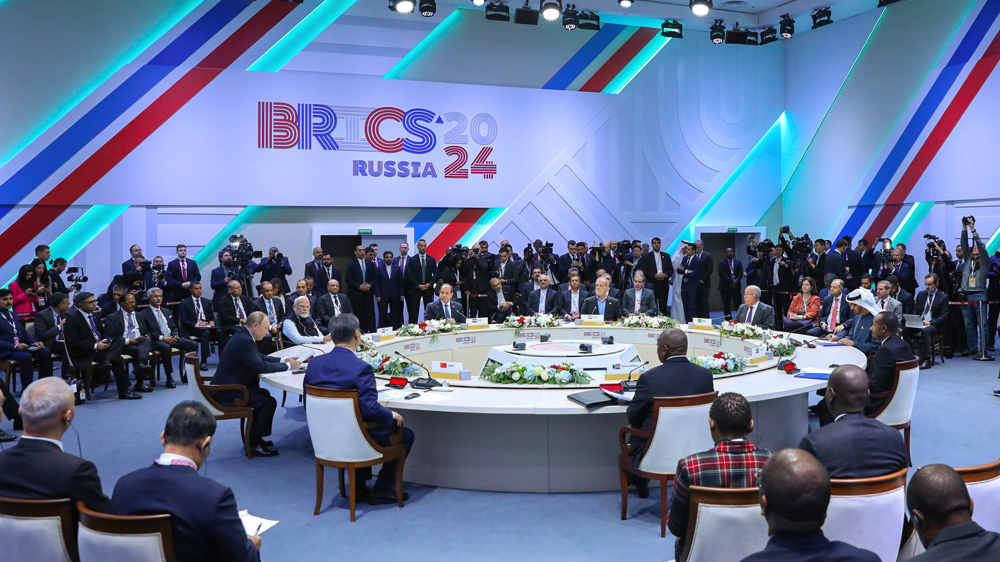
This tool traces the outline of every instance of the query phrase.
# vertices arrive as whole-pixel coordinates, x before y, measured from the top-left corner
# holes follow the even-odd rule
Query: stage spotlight
[[[583,11],[579,13],[579,21],[578,28],[584,30],[591,30],[596,31],[600,30],[600,19],[599,15],[591,11]]]
[[[622,7],[627,9],[628,8],[633,4],[632,0],[618,0],[618,2]]]
[[[739,23],[735,22],[733,29],[726,33],[726,43],[729,44],[743,45],[747,44],[747,31],[739,27]]]
[[[813,11],[811,15],[813,22],[812,29],[817,29],[823,27],[832,23],[832,13],[829,7],[825,8],[820,8]]]
[[[395,11],[402,14],[407,14],[412,13],[414,6],[414,0],[390,0],[388,6],[390,11]]]
[[[568,4],[562,13],[562,24],[566,30],[574,30],[579,26],[580,20],[579,15],[574,5]]]
[[[535,9],[531,8],[527,0],[526,0],[524,5],[516,10],[514,22],[518,24],[537,25],[539,16],[539,12]]]
[[[723,19],[717,19],[714,24],[710,28],[710,37],[713,43],[718,45],[724,43],[726,32]]]
[[[713,0],[690,0],[689,6],[694,15],[699,17],[703,17],[707,15],[713,7]]]
[[[432,17],[436,12],[436,0],[420,0],[420,12],[421,16],[426,17]]]
[[[877,7],[882,8],[895,3],[902,1],[903,0],[879,0]]]
[[[665,20],[661,25],[661,36],[670,38],[683,39],[683,25],[679,22],[675,20]]]
[[[747,31],[746,43],[747,45],[758,46],[759,44],[759,32],[755,31]]]
[[[792,38],[795,32],[795,21],[787,14],[781,16],[779,28],[781,37],[784,39],[788,39]]]
[[[540,10],[542,15],[546,21],[556,21],[559,17],[562,10],[561,3],[557,0],[540,0]]]
[[[485,7],[485,16],[488,20],[508,22],[510,21],[509,7],[501,1],[492,1]]]
[[[760,32],[760,45],[766,45],[778,41],[778,34],[776,29],[772,26]]]
[[[485,0],[472,0],[474,5],[478,7],[482,6],[485,4]]]

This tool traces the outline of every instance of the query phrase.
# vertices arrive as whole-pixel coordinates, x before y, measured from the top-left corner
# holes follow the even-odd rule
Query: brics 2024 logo
[[[416,108],[406,111],[392,107],[371,108],[320,104],[293,104],[281,102],[258,102],[258,148],[312,150],[314,143],[326,151],[379,152],[385,154],[405,153],[416,156],[432,153],[439,144],[439,135],[444,154],[452,159],[443,169],[444,178],[465,179],[478,173],[484,179],[492,179],[497,173],[497,165],[490,160],[497,134],[497,121],[489,113],[478,113],[470,119],[460,112],[448,112],[439,115],[427,109]],[[376,160],[354,159],[352,163],[354,177],[438,178],[437,167],[433,161],[419,160]],[[472,143],[480,145],[469,167],[469,151],[466,147]]]

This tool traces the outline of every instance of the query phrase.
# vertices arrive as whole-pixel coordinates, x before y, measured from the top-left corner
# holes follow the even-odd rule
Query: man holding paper
[[[116,485],[111,502],[111,513],[118,515],[170,514],[177,562],[242,561],[259,561],[260,537],[247,535],[239,515],[236,500],[231,489],[197,473],[208,457],[217,421],[205,406],[196,401],[183,401],[172,409],[160,437],[165,451],[152,465],[123,476]]]

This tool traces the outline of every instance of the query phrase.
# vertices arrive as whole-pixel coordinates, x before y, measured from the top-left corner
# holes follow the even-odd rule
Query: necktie
[[[829,322],[831,329],[839,323],[839,298],[834,298],[831,316]]]
[[[635,305],[634,309],[635,313],[639,313],[640,311],[641,295],[641,291],[635,293]]]
[[[88,322],[96,339],[99,340],[101,339],[99,332],[93,319],[93,315],[88,315]]]
[[[730,272],[734,277],[734,264],[733,260],[729,260],[729,264]]]
[[[746,323],[752,323],[754,312],[754,306],[751,306],[748,311],[747,316],[744,321]]]
[[[181,261],[182,275],[182,281],[185,282],[188,280],[187,275],[186,260],[182,260],[184,261]]]
[[[195,304],[197,315],[197,319],[200,323],[204,318],[200,301],[200,299],[195,299]]]
[[[421,278],[422,284],[426,282],[426,271],[425,254],[421,254],[420,256],[421,268],[422,272],[421,274]]]
[[[571,313],[578,314],[579,292],[575,293],[572,293],[571,298],[572,304],[571,309]]]
[[[403,273],[405,273],[407,261],[407,257],[403,257],[401,261],[401,269]]]
[[[451,316],[450,307],[450,303],[446,303],[445,306],[445,318],[450,320]]]
[[[234,297],[234,303],[237,310],[238,318],[241,319],[245,319],[245,313],[240,299]]]
[[[276,319],[273,308],[273,302],[269,299],[265,300],[266,306],[268,312],[269,320],[272,324],[276,323]]]
[[[884,310],[885,310],[885,302],[883,299],[881,302],[880,300],[881,309]]]
[[[931,307],[935,293],[933,292],[928,292],[924,311],[922,316],[926,316],[930,313]]]
[[[339,298],[337,295],[331,295],[334,304],[335,310],[335,316],[339,316],[341,313],[341,308]]]
[[[19,338],[17,332],[17,327],[12,313],[13,312],[9,311],[4,315],[4,319],[10,323],[13,333],[13,342],[16,348],[20,343]]]
[[[128,333],[130,336],[134,326],[131,313],[127,313],[129,314],[126,314],[127,322]]]
[[[325,269],[327,273],[327,276],[328,280],[332,279],[332,268],[330,267],[326,267]]]

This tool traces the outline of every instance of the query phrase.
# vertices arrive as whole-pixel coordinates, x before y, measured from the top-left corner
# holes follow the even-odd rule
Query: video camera
[[[67,280],[71,285],[67,288],[70,292],[82,290],[82,283],[86,283],[88,281],[88,277],[83,272],[82,267],[69,267],[67,270]]]
[[[637,242],[641,247],[641,241],[637,240],[626,240],[628,239],[618,242],[616,248],[613,249],[617,262],[627,261],[630,253]]]
[[[927,257],[928,261],[937,260],[941,258],[942,254],[939,248],[944,245],[944,242],[939,238],[931,234],[925,234],[924,237],[927,241]]]
[[[457,263],[458,259],[464,259],[468,257],[469,248],[460,244],[455,244],[455,245],[447,249],[446,254],[442,260],[444,266],[452,267]]]
[[[975,222],[975,217],[970,215],[971,216],[963,216],[962,218],[962,222],[963,226],[966,225],[973,225]]]
[[[253,246],[242,234],[234,234],[229,237],[229,246],[224,250],[229,252],[233,259],[235,265],[239,267],[246,267],[254,259],[262,258],[262,251],[254,251]],[[280,261],[282,257],[280,253],[275,257]]]
[[[893,248],[891,239],[887,238],[882,238],[877,240],[882,245],[875,252],[879,254],[880,258],[883,263],[892,261],[892,254]]]

